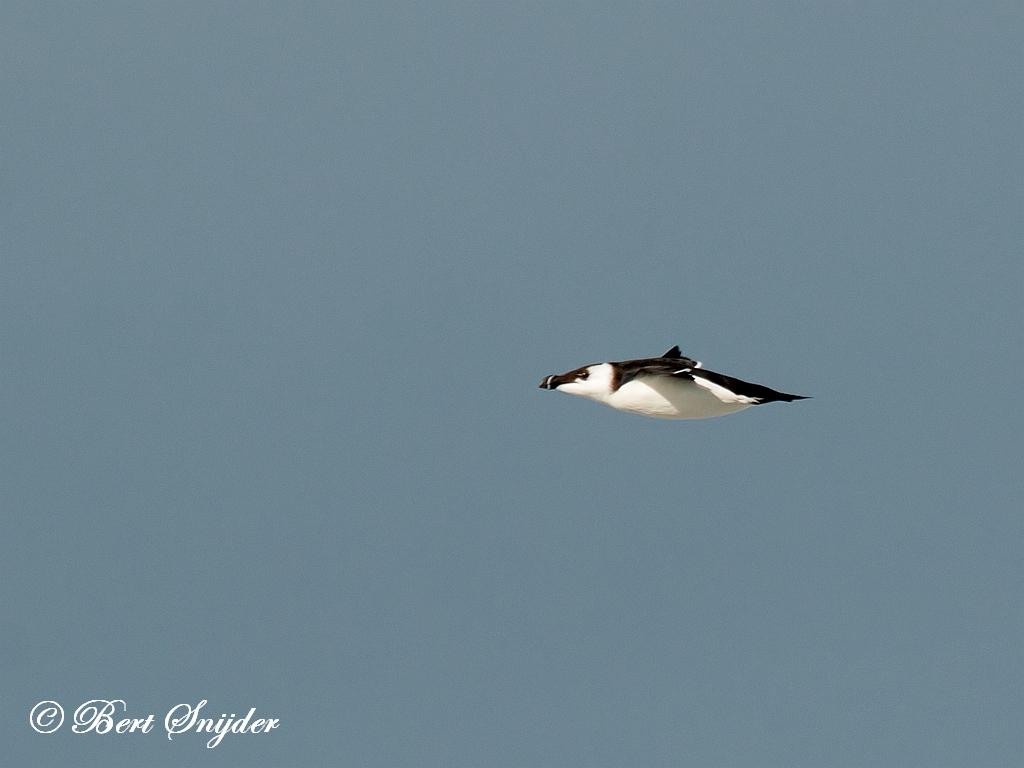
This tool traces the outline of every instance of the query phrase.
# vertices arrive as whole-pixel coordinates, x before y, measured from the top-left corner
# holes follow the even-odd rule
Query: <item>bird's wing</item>
[[[700,372],[691,374],[689,378],[698,386],[710,392],[721,402],[729,404],[739,403],[748,404],[757,404],[762,401],[758,398],[736,392],[735,384],[740,383],[752,388],[759,385],[750,385],[720,374],[706,375],[713,372]],[[730,380],[730,385],[724,385],[723,379]]]
[[[640,377],[649,376],[676,376],[685,377],[689,371],[700,369],[701,363],[685,357],[679,356],[632,360],[620,362],[615,364],[619,377],[618,385],[620,386]]]
[[[692,379],[694,383],[709,391],[724,403],[734,403],[759,404],[775,401],[783,401],[790,402],[801,399],[808,399],[803,396],[789,394],[777,391],[765,386],[748,382],[735,378],[704,369],[692,371],[687,377]]]

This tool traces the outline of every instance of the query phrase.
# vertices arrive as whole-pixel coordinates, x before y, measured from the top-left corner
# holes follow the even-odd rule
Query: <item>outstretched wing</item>
[[[732,377],[702,369],[688,372],[680,372],[672,375],[676,377],[685,377],[690,379],[697,385],[709,391],[724,403],[762,404],[767,402],[780,401],[790,402],[801,399],[807,399],[807,397],[780,392],[764,386],[743,381]]]

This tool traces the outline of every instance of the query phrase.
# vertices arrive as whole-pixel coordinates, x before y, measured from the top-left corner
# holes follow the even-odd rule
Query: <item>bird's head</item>
[[[552,390],[556,389],[563,392],[600,400],[609,395],[611,391],[612,367],[607,363],[601,363],[582,367],[564,374],[547,376],[540,384],[540,388]]]

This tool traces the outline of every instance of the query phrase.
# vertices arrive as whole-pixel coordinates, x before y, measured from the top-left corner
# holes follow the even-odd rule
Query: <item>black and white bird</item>
[[[749,407],[775,401],[793,402],[807,397],[784,393],[705,369],[701,363],[681,355],[679,347],[675,346],[660,357],[587,365],[564,374],[547,376],[540,384],[541,388],[579,395],[623,411],[651,417],[669,419],[697,419],[726,415]]]

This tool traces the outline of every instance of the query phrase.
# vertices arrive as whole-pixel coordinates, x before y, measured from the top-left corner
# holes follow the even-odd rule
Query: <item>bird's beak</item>
[[[575,376],[564,374],[562,375],[550,375],[546,377],[539,386],[543,389],[553,390],[564,384],[570,383],[575,380]]]

